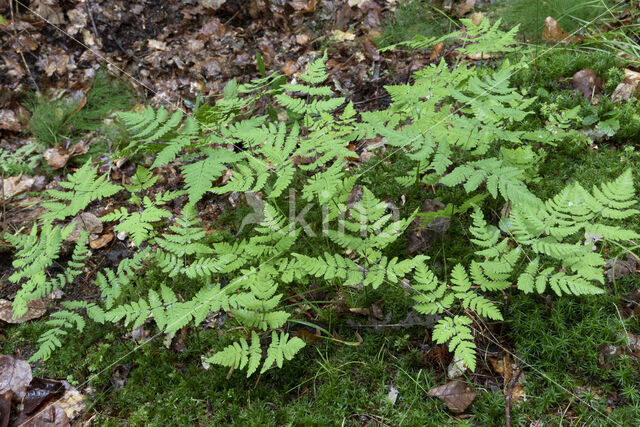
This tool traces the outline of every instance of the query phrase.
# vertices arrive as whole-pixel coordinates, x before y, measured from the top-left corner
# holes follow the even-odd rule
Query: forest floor
[[[634,1],[527,1],[311,0],[186,0],[181,2],[105,0],[0,0],[0,149],[13,153],[24,151],[34,163],[32,177],[2,175],[2,232],[28,231],[41,213],[41,190],[55,187],[64,171],[72,170],[123,138],[112,126],[115,112],[150,106],[190,110],[219,98],[230,79],[243,83],[276,71],[295,79],[311,61],[328,52],[327,70],[336,93],[350,100],[359,113],[387,108],[391,99],[384,86],[411,82],[413,73],[443,59],[448,65],[498,66],[504,58],[460,58],[447,46],[419,50],[379,49],[420,35],[438,37],[459,28],[461,19],[501,21],[505,30],[521,23],[516,54],[531,57],[530,65],[511,79],[519,90],[536,95],[542,116],[561,108],[579,111],[589,143],[568,144],[548,151],[538,173],[543,179],[532,184],[538,197],[551,197],[573,179],[587,188],[620,175],[625,169],[640,170],[640,116],[635,92],[640,80],[639,4]],[[80,423],[107,425],[484,425],[640,425],[640,260],[630,254],[609,278],[604,295],[571,298],[505,293],[502,324],[481,325],[479,369],[461,374],[470,388],[454,397],[470,399],[463,411],[452,410],[441,393],[429,393],[454,378],[455,361],[445,346],[430,341],[430,325],[414,316],[401,288],[383,288],[339,302],[349,308],[339,310],[336,296],[317,289],[312,296],[322,310],[336,315],[334,336],[357,347],[311,337],[303,357],[257,380],[206,365],[201,358],[219,338],[214,324],[182,329],[177,337],[144,341],[150,332],[140,328],[128,333],[112,325],[87,328],[82,334],[70,333],[63,346],[46,361],[31,363],[32,377],[43,380],[33,387],[30,415],[61,396],[60,383],[77,394],[51,421],[24,418],[27,409],[2,393],[9,382],[0,371],[0,425],[66,425]],[[0,239],[0,354],[19,360],[29,359],[46,327],[44,313],[66,299],[95,298],[95,290],[81,282],[52,296],[19,321],[3,315],[19,288],[8,279],[14,271],[12,247]],[[408,212],[423,205],[425,189],[419,194],[397,194],[391,180],[407,171],[401,156],[384,163],[364,180],[380,199],[391,199]],[[101,230],[92,242],[92,263],[85,276],[90,277],[98,267],[114,267],[134,250],[110,229]],[[239,229],[250,202],[221,196],[211,200],[203,217],[214,228]],[[425,253],[442,264],[469,256],[462,221],[452,220],[448,234]],[[137,164],[123,160],[111,177],[124,183],[135,172]],[[328,317],[292,297],[309,322]],[[354,170],[365,170],[362,147],[354,147]],[[415,252],[415,238],[408,234],[399,245],[401,251]],[[557,18],[558,27],[552,28],[546,16]]]

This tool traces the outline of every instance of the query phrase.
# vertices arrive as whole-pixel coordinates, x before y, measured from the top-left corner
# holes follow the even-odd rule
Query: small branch
[[[521,369],[518,369],[515,375],[509,382],[507,385],[506,395],[505,418],[506,423],[506,427],[511,427],[511,414],[512,394],[513,388],[518,380],[521,373]]]
[[[85,6],[86,10],[91,22],[93,31],[97,41],[100,39],[96,25],[92,14],[90,4],[90,0],[85,0]],[[102,45],[101,43],[100,46]]]
[[[39,88],[32,74],[24,56],[21,48],[18,52],[21,58],[26,70],[37,92],[39,92]],[[18,33],[17,32],[15,21],[13,0],[10,0],[10,13],[12,26],[14,33],[14,37],[16,37],[16,41],[22,46],[22,45],[17,37]]]

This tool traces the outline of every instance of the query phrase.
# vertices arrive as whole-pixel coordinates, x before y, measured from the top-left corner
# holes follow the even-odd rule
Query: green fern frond
[[[92,201],[99,200],[112,196],[122,189],[120,186],[110,183],[107,175],[97,177],[97,168],[91,168],[91,162],[87,162],[73,174],[68,176],[68,181],[58,183],[65,190],[47,190],[45,194],[56,201],[45,202],[41,205],[50,212],[48,212],[40,216],[41,219],[50,220],[58,219],[63,220],[71,216],[75,216],[79,212],[87,207]]]
[[[476,346],[473,340],[472,330],[469,326],[473,321],[467,317],[457,315],[453,317],[447,317],[439,321],[434,327],[432,338],[436,343],[441,344],[448,342],[449,350],[454,353],[455,357],[463,361],[468,368],[473,372],[476,366],[476,357],[475,352]]]

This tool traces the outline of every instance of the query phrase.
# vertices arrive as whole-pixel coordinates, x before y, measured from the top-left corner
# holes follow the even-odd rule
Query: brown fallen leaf
[[[3,187],[0,196],[6,200],[28,191],[30,191],[32,187],[36,181],[36,178],[22,175],[18,175],[20,176],[15,176],[6,178],[2,180]]]
[[[499,375],[503,377],[504,383],[503,383],[505,395],[510,392],[511,398],[514,403],[520,399],[525,397],[524,389],[522,385],[525,380],[525,375],[507,352],[502,358],[496,358],[490,357],[489,360],[493,368]],[[513,384],[509,390],[511,380],[516,384]]]
[[[90,239],[89,243],[91,248],[94,249],[100,249],[108,245],[114,238],[114,234],[110,232],[102,235],[95,239]]]
[[[568,32],[559,26],[558,22],[549,15],[545,20],[545,26],[542,33],[542,39],[547,42],[562,42],[566,43],[571,42],[577,42],[581,40],[581,37],[570,36]]]
[[[299,66],[298,65],[295,61],[290,60],[285,63],[285,65],[280,69],[286,76],[290,76],[292,75],[299,70]]]
[[[611,360],[618,356],[622,354],[622,349],[618,346],[606,343],[600,346],[600,350],[598,358],[598,363],[601,368],[607,369],[611,369]]]
[[[438,60],[441,56],[444,48],[444,44],[445,43],[441,42],[437,44],[436,44],[433,48],[430,55],[429,60],[433,62]]]
[[[57,405],[62,408],[69,419],[73,419],[80,415],[85,408],[85,397],[74,387],[65,383],[66,390],[63,396],[57,401]]]
[[[629,69],[624,70],[625,75],[625,79],[617,86],[611,96],[611,100],[614,102],[624,101],[627,100],[638,92],[640,81],[640,73]]]
[[[0,355],[0,392],[13,391],[19,400],[22,400],[26,394],[30,383],[33,378],[31,374],[31,368],[28,363],[23,360],[17,359],[7,355]]]
[[[309,345],[313,345],[321,343],[323,341],[321,336],[313,333],[305,329],[300,329],[296,331],[295,332],[295,336],[296,336],[302,339],[305,343]]]
[[[585,99],[599,98],[603,89],[603,79],[598,76],[594,70],[588,68],[579,71],[574,74],[570,82],[570,85],[573,89],[582,94]]]
[[[153,50],[160,51],[168,51],[169,49],[167,45],[164,41],[161,41],[153,39],[149,39],[148,42],[148,47]]]
[[[67,163],[71,156],[68,151],[61,147],[54,147],[48,149],[44,151],[43,155],[48,165],[55,169],[59,169],[64,167]]]
[[[84,212],[72,219],[72,223],[75,223],[74,228],[69,235],[66,240],[76,242],[80,236],[83,230],[87,231],[90,234],[94,234],[96,235],[102,233],[103,227],[101,220],[97,216],[92,213],[88,212]]]
[[[65,75],[69,71],[75,68],[75,66],[72,62],[68,54],[61,48],[54,48],[50,54],[46,57],[46,61],[45,65],[44,70],[47,76],[52,76],[54,73],[60,76]]]
[[[363,42],[363,45],[365,50],[365,54],[368,59],[375,61],[380,61],[381,58],[376,46],[375,45],[369,38],[365,38]]]
[[[457,3],[456,2],[455,11],[455,16],[460,17],[461,17],[472,11],[475,5],[475,0],[463,0]]]
[[[295,10],[299,13],[313,13],[316,9],[316,0],[292,0],[290,3],[294,10]]]
[[[0,355],[0,392],[13,391],[19,400],[23,399],[27,391],[28,386],[32,380],[32,372],[28,363],[22,360],[16,359],[8,355]]]
[[[433,388],[428,391],[427,395],[431,397],[436,397],[444,401],[447,406],[452,412],[459,413],[463,412],[473,401],[477,394],[470,386],[460,381],[451,381],[446,384],[438,387]]]
[[[296,43],[302,46],[308,45],[311,40],[311,38],[309,35],[305,34],[298,34],[295,36],[296,42]]]
[[[65,23],[64,15],[60,6],[57,1],[41,0],[36,0],[30,3],[30,7],[36,11],[38,17],[46,22],[56,25],[60,25]]]
[[[215,10],[219,9],[226,1],[227,0],[200,0],[200,2],[203,7]]]
[[[342,31],[337,29],[333,31],[333,39],[337,42],[342,42],[355,40],[355,34],[351,32],[346,31]]]
[[[89,149],[89,145],[88,144],[85,140],[82,140],[70,146],[68,150],[69,154],[74,155],[82,155],[87,153]],[[84,97],[82,101],[86,102],[86,97]]]
[[[0,299],[0,321],[12,324],[19,324],[24,322],[42,317],[46,311],[46,305],[42,299],[27,302],[27,312],[19,318],[15,319],[13,317],[12,302],[4,299]]]
[[[43,407],[43,409],[33,414],[28,415],[22,412],[15,422],[15,424],[24,427],[66,427],[71,425],[71,421],[62,408],[54,402]]]
[[[634,255],[627,253],[625,259],[608,260],[605,266],[606,269],[604,273],[608,279],[610,283],[618,279],[623,276],[632,274],[636,272],[640,263],[638,259]]]
[[[14,111],[9,109],[0,109],[0,130],[5,130],[13,132],[22,132],[22,126],[16,115]]]
[[[4,392],[0,392],[0,427],[7,427],[9,424],[11,408],[12,402],[15,397],[15,393],[11,390]]]
[[[627,332],[626,334],[629,341],[628,349],[635,357],[640,358],[640,335],[633,334]]]
[[[482,21],[485,17],[485,14],[482,12],[474,12],[470,17],[471,20],[474,25],[479,26]]]

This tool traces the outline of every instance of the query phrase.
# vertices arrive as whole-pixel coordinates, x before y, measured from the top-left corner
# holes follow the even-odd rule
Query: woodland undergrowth
[[[3,234],[14,249],[12,282],[20,287],[12,304],[16,318],[26,313],[28,301],[43,298],[87,275],[86,264],[91,255],[88,233],[82,231],[66,257],[61,255],[75,226],[69,221],[115,197],[125,200],[99,218],[137,249],[114,268],[100,269],[89,276],[89,283],[100,291],[96,301],[63,301],[61,309],[50,314],[31,360],[46,359],[65,343],[70,330],[82,331],[93,322],[118,324],[130,331],[144,325],[170,337],[187,326],[197,328],[208,318],[222,312],[228,317],[221,327],[234,343],[204,357],[206,362],[229,367],[229,373],[242,371],[247,377],[293,362],[307,342],[291,326],[310,323],[287,300],[286,296],[315,287],[361,293],[385,287],[402,287],[413,308],[422,315],[437,316],[431,339],[444,345],[473,372],[477,365],[478,322],[503,322],[503,291],[548,294],[564,298],[605,293],[605,252],[621,252],[640,234],[626,226],[637,213],[632,170],[587,189],[574,181],[551,197],[542,199],[531,189],[542,181],[538,171],[547,153],[568,142],[584,141],[585,137],[573,129],[583,120],[572,109],[551,111],[543,127],[525,131],[521,125],[538,112],[533,107],[537,97],[516,88],[510,76],[528,67],[524,57],[486,66],[439,63],[415,72],[410,83],[386,86],[392,102],[386,110],[357,113],[351,102],[334,94],[325,71],[326,53],[293,82],[276,73],[242,85],[230,80],[222,97],[212,105],[200,102],[193,115],[161,108],[118,113],[129,137],[111,153],[88,160],[59,183],[59,189],[46,190],[45,211],[27,233]],[[426,221],[445,215],[462,217],[475,255],[442,269],[428,255],[398,251],[398,244],[416,217]],[[466,196],[449,201],[446,209],[430,215],[415,211],[406,213],[365,185],[367,175],[379,173],[382,163],[399,152],[411,165],[392,184],[399,195],[409,188],[457,189]],[[512,52],[517,29],[505,32],[483,20],[479,27],[464,19],[465,28],[438,39],[421,37],[399,45],[404,48],[421,48],[455,39],[464,41],[457,52],[469,56]],[[231,195],[247,201],[254,211],[244,218],[242,232],[234,234],[202,222],[200,212],[208,199]],[[108,166],[125,157],[138,164],[136,173],[124,184],[98,172],[98,163]],[[377,154],[354,173],[350,145],[376,141]],[[178,170],[184,185],[164,190],[157,182],[168,167]],[[0,157],[4,169],[28,167],[23,159]],[[53,267],[63,264],[62,272],[52,275]],[[327,330],[324,338],[335,340]]]

